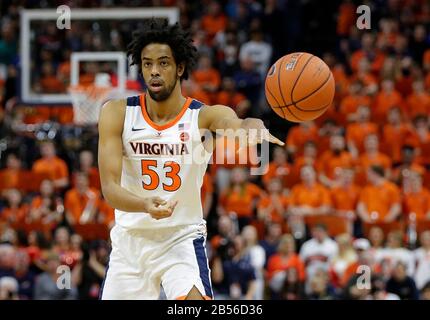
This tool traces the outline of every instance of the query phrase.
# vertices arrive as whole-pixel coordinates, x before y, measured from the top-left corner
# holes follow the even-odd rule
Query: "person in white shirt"
[[[272,47],[267,43],[263,41],[263,33],[257,29],[250,32],[250,40],[242,45],[240,49],[239,56],[239,60],[242,61],[248,58],[252,60],[257,70],[260,74],[263,80],[266,76],[270,61],[272,53]]]
[[[422,290],[425,286],[430,280],[430,231],[427,230],[421,233],[420,238],[421,247],[415,250],[414,253],[416,269],[414,275],[414,279],[419,290]]]
[[[341,280],[344,276],[344,273],[350,264],[354,263],[358,260],[357,254],[354,249],[352,243],[352,239],[350,235],[346,233],[337,236],[335,239],[338,246],[338,253],[333,258],[330,263],[330,268],[332,277],[332,281],[337,285],[339,284]]]
[[[244,239],[245,245],[245,250],[250,257],[250,264],[254,267],[255,271],[256,279],[256,288],[254,296],[254,299],[259,300],[263,300],[264,290],[264,267],[266,256],[264,249],[258,244],[258,240],[257,231],[254,226],[249,225],[244,227],[242,231],[242,235]]]
[[[309,279],[311,279],[313,274],[317,269],[321,269],[328,270],[329,264],[331,260],[338,254],[338,247],[337,243],[328,236],[327,231],[327,227],[323,224],[316,224],[312,229],[312,238],[304,243],[301,248],[299,253],[300,257],[305,264],[307,277]]]
[[[408,276],[412,277],[414,274],[415,266],[415,262],[413,253],[409,250],[403,246],[402,231],[394,231],[388,232],[387,239],[386,248],[384,248],[380,254],[380,259],[378,262],[382,264],[385,270],[386,271],[382,272],[388,276],[392,271],[398,262],[402,262],[406,267],[406,271]]]
[[[382,259],[384,250],[384,233],[382,229],[380,227],[376,226],[372,226],[369,231],[369,235],[368,236],[370,243],[370,247],[368,250],[372,258],[375,262],[380,263]]]

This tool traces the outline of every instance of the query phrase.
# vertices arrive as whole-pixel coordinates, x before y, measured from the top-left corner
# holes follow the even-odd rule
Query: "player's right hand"
[[[159,219],[167,218],[171,216],[176,205],[177,205],[178,201],[166,201],[157,196],[153,197],[149,197],[144,199],[145,203],[145,212],[149,213],[153,218],[158,220]]]

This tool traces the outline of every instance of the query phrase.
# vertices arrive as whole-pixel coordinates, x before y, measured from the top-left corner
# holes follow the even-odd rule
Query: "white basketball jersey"
[[[127,98],[127,103],[122,137],[123,143],[123,164],[121,180],[121,186],[131,192],[143,198],[147,197],[158,196],[165,200],[179,200],[171,217],[158,220],[154,219],[150,214],[143,212],[126,212],[116,209],[115,214],[116,223],[125,228],[132,229],[146,229],[168,227],[192,224],[198,224],[204,222],[200,194],[203,179],[211,153],[206,151],[202,143],[198,125],[198,117],[202,103],[189,97],[177,117],[167,124],[161,126],[152,122],[147,113],[145,103],[145,94]]]

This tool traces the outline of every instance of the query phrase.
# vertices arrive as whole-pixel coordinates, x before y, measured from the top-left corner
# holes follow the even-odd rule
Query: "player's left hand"
[[[242,120],[241,128],[246,130],[248,134],[247,139],[247,145],[252,146],[257,144],[261,144],[264,140],[283,146],[286,144],[280,140],[269,133],[269,130],[265,127],[264,123],[261,119],[255,118],[247,118]]]

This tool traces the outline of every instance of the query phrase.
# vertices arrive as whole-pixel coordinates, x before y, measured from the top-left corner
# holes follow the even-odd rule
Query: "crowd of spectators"
[[[183,93],[208,104],[224,104],[233,108],[240,117],[253,116],[262,118],[273,134],[285,140],[286,148],[272,146],[266,175],[250,176],[249,165],[210,164],[201,189],[204,215],[208,222],[208,253],[215,299],[366,299],[371,300],[430,299],[430,21],[430,6],[427,1],[409,0],[365,1],[372,11],[372,29],[358,30],[356,23],[356,1],[333,1],[331,14],[324,23],[310,13],[318,5],[318,1],[249,0],[245,1],[206,1],[160,0],[147,2],[147,6],[168,5],[180,7],[180,23],[190,30],[199,52],[198,64],[190,79],[182,83]],[[18,45],[19,7],[36,8],[39,2],[22,0],[1,2],[0,76],[0,299],[96,299],[100,291],[109,254],[109,229],[114,225],[114,213],[101,194],[97,165],[97,129],[73,126],[73,113],[70,106],[37,106],[20,104],[18,87],[20,64]],[[263,85],[266,71],[281,55],[295,51],[308,51],[322,57],[332,70],[336,83],[336,94],[331,108],[318,120],[293,126],[275,115],[265,101]],[[70,68],[69,58],[72,51],[124,50],[138,21],[101,23],[74,21],[71,30],[59,31],[54,23],[40,22],[35,29],[32,55],[31,88],[35,93],[58,93],[67,90]],[[68,1],[72,7],[94,7],[137,6],[133,1],[93,1]],[[112,72],[109,65],[89,63],[83,66],[83,81],[91,82],[98,71]],[[70,290],[58,289],[59,265],[70,269]],[[130,89],[144,90],[139,78],[126,83]],[[45,5],[55,9],[56,1],[45,1]],[[237,153],[225,150],[226,158]],[[361,285],[364,279],[369,279],[371,285]]]

